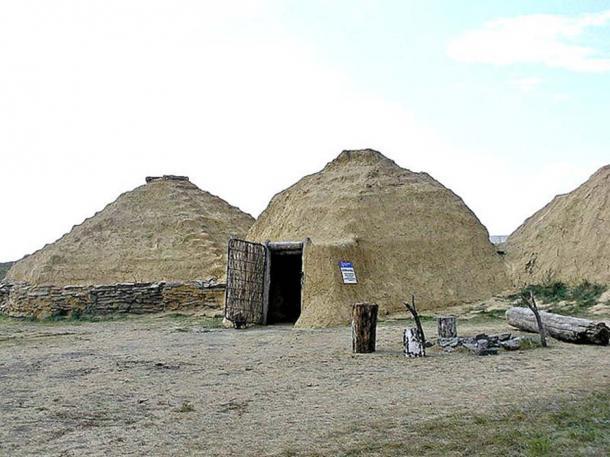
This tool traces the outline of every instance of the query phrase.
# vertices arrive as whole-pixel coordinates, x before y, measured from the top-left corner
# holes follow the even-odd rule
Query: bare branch
[[[415,297],[416,296],[412,295],[410,304],[407,302],[403,302],[408,311],[412,314],[416,324],[416,326],[421,337],[421,341],[424,348],[426,343],[425,338],[424,332],[421,323],[421,321],[418,314],[415,303]]]
[[[525,294],[524,296],[524,300],[529,308],[533,313],[535,317],[537,324],[538,328],[538,332],[540,336],[540,342],[543,347],[547,347],[546,336],[545,330],[538,309],[533,292],[530,289],[528,298]]]

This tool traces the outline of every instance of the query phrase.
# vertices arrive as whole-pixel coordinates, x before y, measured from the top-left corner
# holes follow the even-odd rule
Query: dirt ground
[[[367,355],[352,355],[350,328],[310,330],[278,326],[237,331],[205,327],[193,319],[146,317],[115,321],[47,324],[0,319],[0,454],[8,456],[42,455],[57,456],[147,455],[164,456],[201,455],[340,455],[354,443],[374,441],[389,434],[407,430],[414,424],[454,414],[495,413],[539,399],[552,402],[610,388],[610,347],[568,345],[553,340],[548,350],[534,349],[481,357],[459,352],[449,354],[432,351],[426,359],[407,359],[402,355],[401,332],[406,322],[384,322],[378,326],[378,352]],[[472,335],[482,332],[514,331],[501,321],[474,321],[459,323],[459,334]],[[433,322],[424,323],[428,335],[434,335]]]

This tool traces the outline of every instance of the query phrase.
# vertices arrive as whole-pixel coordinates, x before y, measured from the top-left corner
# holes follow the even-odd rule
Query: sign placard
[[[357,284],[357,280],[354,268],[352,262],[346,261],[339,261],[340,270],[342,275],[343,283],[346,284]]]

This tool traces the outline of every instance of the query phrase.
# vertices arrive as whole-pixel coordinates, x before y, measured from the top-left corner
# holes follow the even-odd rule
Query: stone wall
[[[224,285],[199,281],[185,282],[132,283],[88,286],[67,286],[35,285],[24,283],[0,284],[0,314],[16,317],[30,317],[39,319],[64,316],[68,317],[91,316],[128,313],[140,314],[182,310],[186,309],[208,311],[212,314],[220,314],[224,305]]]
[[[4,307],[8,300],[11,288],[11,285],[9,284],[4,283],[0,282],[0,313],[2,313]]]

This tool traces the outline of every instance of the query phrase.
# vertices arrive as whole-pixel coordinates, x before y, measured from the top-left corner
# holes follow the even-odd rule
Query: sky
[[[140,185],[148,175],[178,174],[257,217],[273,195],[319,169],[345,149],[373,147],[411,171],[426,171],[461,197],[493,235],[507,235],[557,194],[569,192],[610,161],[610,1],[571,1],[343,0],[195,1],[181,0],[0,0],[0,261],[15,260],[50,243],[124,193]]]

